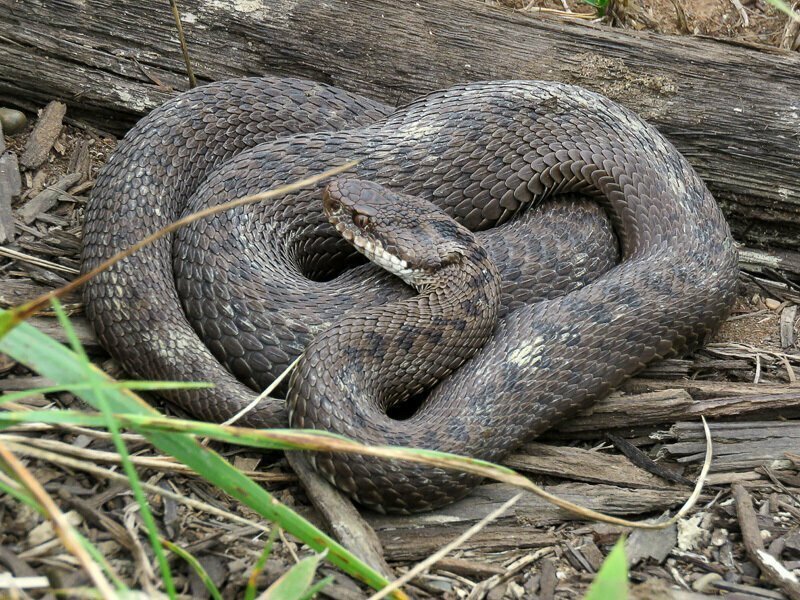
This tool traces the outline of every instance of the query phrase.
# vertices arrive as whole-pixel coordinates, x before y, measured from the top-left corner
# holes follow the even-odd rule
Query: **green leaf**
[[[604,16],[608,8],[609,0],[583,0],[583,2],[594,7],[596,9],[598,16]]]
[[[308,592],[319,565],[325,554],[323,553],[303,559],[286,572],[260,596],[260,600],[279,600],[298,599],[308,597]]]
[[[245,591],[244,600],[255,600],[257,591],[256,584],[257,578],[263,570],[271,553],[275,540],[280,530],[278,527],[273,527],[269,535],[267,542],[248,579],[248,583]]]
[[[605,560],[583,600],[626,600],[628,596],[628,569],[626,556],[624,548],[624,538],[621,537]]]

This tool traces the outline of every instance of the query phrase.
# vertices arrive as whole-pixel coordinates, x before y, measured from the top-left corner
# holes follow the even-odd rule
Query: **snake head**
[[[376,183],[351,177],[338,177],[328,184],[323,194],[323,208],[328,219],[344,239],[372,261],[418,289],[427,285],[438,270],[458,262],[466,255],[481,249],[471,232],[457,223],[433,204],[417,197],[392,191]]]

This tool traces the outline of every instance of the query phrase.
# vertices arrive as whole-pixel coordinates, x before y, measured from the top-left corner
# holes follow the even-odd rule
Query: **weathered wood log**
[[[503,464],[523,473],[543,475],[580,481],[601,483],[633,488],[675,489],[675,485],[648,472],[635,465],[624,456],[599,452],[568,446],[554,446],[538,443],[529,443],[503,460]]]
[[[652,430],[654,426],[692,419],[696,419],[695,425],[702,430],[699,417],[704,416],[708,419],[731,419],[752,420],[766,416],[773,418],[791,418],[800,415],[800,387],[784,385],[779,386],[710,382],[717,386],[711,397],[694,397],[685,389],[673,389],[682,386],[692,389],[699,382],[691,381],[662,382],[666,389],[651,392],[627,394],[616,392],[556,427],[559,432],[573,438],[580,433],[596,436],[599,431],[629,428],[634,425],[638,427],[648,427]],[[635,379],[630,382],[635,385],[639,381]]]
[[[794,451],[800,443],[800,425],[794,422],[765,421],[764,422],[730,423],[709,423],[714,446],[714,459],[711,466],[711,472],[740,471],[765,466],[775,469],[789,468],[791,464],[785,453]],[[702,462],[705,449],[705,440],[701,424],[690,422],[680,422],[671,427],[671,434],[678,440],[664,446],[665,451],[679,462],[683,463]]]
[[[467,80],[514,78],[559,80],[596,89],[633,109],[658,126],[692,162],[720,201],[738,238],[754,244],[773,244],[797,249],[800,244],[800,156],[797,136],[800,129],[800,57],[788,52],[756,50],[710,40],[628,32],[542,20],[473,0],[420,0],[409,4],[383,0],[277,1],[264,5],[183,0],[180,4],[194,67],[201,81],[264,73],[301,76],[331,83],[395,104],[436,88]],[[105,129],[117,132],[186,85],[185,71],[169,6],[160,0],[142,0],[138,2],[21,0],[0,2],[0,97],[19,104],[42,105],[57,97],[69,104],[68,116],[83,117]]]
[[[387,531],[399,536],[402,530],[409,529],[446,526],[452,537],[457,536],[461,525],[465,528],[480,519],[520,491],[515,487],[504,484],[490,483],[478,487],[470,495],[448,507],[429,513],[407,516],[367,514],[367,519],[382,539]],[[618,516],[635,515],[660,511],[683,503],[688,495],[685,489],[658,489],[644,488],[632,489],[600,484],[565,483],[545,487],[546,491],[587,508]],[[557,523],[566,519],[580,519],[573,514],[555,506],[533,494],[524,494],[515,506],[493,523],[497,526],[517,525],[542,526]],[[537,540],[534,545],[541,545],[543,540]]]

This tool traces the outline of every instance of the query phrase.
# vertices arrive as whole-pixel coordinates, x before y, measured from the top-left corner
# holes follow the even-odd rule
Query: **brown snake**
[[[518,81],[467,84],[431,94],[397,110],[325,85],[291,79],[253,78],[216,83],[183,93],[148,115],[126,136],[99,176],[86,211],[83,258],[85,270],[188,212],[312,174],[355,158],[361,159],[351,178],[333,182],[328,196],[381,184],[391,199],[409,195],[433,202],[463,225],[478,234],[502,275],[500,319],[489,342],[450,377],[451,359],[438,354],[445,345],[461,353],[464,343],[449,344],[443,336],[477,322],[484,303],[450,290],[440,297],[460,305],[465,314],[437,322],[432,301],[423,311],[428,321],[409,322],[385,302],[425,303],[382,270],[364,265],[336,275],[356,263],[355,252],[322,214],[322,187],[261,205],[246,206],[197,223],[133,255],[89,282],[85,294],[87,313],[105,347],[133,374],[144,378],[215,382],[215,389],[165,393],[168,399],[201,419],[224,420],[241,410],[314,339],[313,345],[293,374],[290,398],[292,426],[330,430],[364,442],[424,447],[495,460],[572,412],[603,396],[651,361],[696,346],[721,323],[734,297],[738,260],[731,234],[713,198],[686,160],[651,126],[603,96],[565,84]],[[358,456],[317,455],[315,467],[360,502],[379,510],[407,512],[435,508],[466,494],[477,478],[441,469]],[[386,416],[387,406],[421,391],[411,371],[447,376],[411,414]],[[286,401],[269,398],[238,423],[256,427],[283,427],[287,421]],[[411,387],[386,392],[386,380]],[[570,197],[575,193],[593,198],[591,203]]]

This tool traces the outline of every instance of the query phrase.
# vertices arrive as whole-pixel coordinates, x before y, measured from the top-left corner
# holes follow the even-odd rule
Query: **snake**
[[[214,382],[214,388],[167,390],[161,395],[180,410],[204,420],[220,422],[238,414],[302,353],[288,385],[257,403],[236,424],[257,428],[292,427],[330,431],[367,444],[411,446],[496,461],[568,416],[602,398],[653,361],[697,348],[720,327],[736,295],[738,252],[720,208],[691,165],[662,134],[630,110],[597,93],[566,83],[510,80],[458,84],[394,108],[324,83],[267,76],[214,82],[178,94],[131,128],[102,169],[85,208],[82,272],[185,215],[358,160],[347,174],[266,202],[244,205],[197,221],[123,259],[90,280],[84,290],[85,311],[101,343],[126,371],[138,378]],[[436,509],[465,496],[482,478],[444,467],[354,454],[310,453],[314,467],[357,502],[376,511],[407,513]],[[460,250],[470,236],[479,258]],[[422,284],[409,273],[425,271]],[[397,218],[396,231],[384,215]]]

